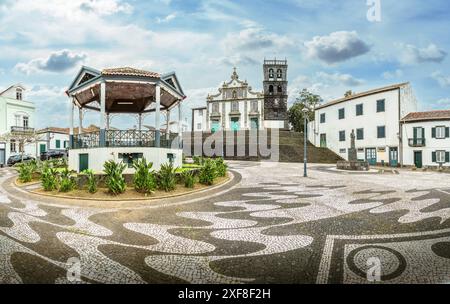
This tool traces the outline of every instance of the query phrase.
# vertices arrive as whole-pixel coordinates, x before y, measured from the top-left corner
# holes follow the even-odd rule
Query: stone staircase
[[[256,137],[260,141],[260,137],[251,136],[251,132],[247,131],[228,132],[228,136],[233,135],[227,150],[226,136],[221,133],[216,133],[217,138],[219,138],[218,144],[221,145],[220,141],[223,135],[223,148],[218,150],[217,156],[221,156],[229,160],[258,161],[271,159],[271,155],[265,155],[259,151],[259,147],[255,140]],[[261,147],[267,147],[267,151],[272,151],[275,153],[274,160],[278,160],[281,162],[294,162],[303,163],[304,154],[304,141],[303,134],[289,131],[279,131],[277,141],[276,133],[272,134],[272,130],[268,130],[265,138],[267,143],[262,142]],[[308,163],[326,163],[333,164],[343,159],[327,148],[318,148],[307,142]],[[184,150],[185,155],[190,156],[200,156],[202,150],[204,156],[208,157],[212,155],[206,155],[200,144],[194,145],[194,137],[202,139],[203,144],[212,133],[195,133],[187,132],[183,134]],[[238,155],[238,149],[242,151]],[[272,135],[274,136],[272,144]]]

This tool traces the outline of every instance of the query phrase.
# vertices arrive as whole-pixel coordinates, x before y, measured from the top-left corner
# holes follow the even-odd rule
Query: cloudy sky
[[[368,20],[368,0],[239,0],[48,0],[0,0],[0,89],[19,82],[28,88],[27,98],[37,104],[37,127],[56,126],[68,126],[68,101],[64,93],[80,66],[85,65],[100,69],[107,67],[131,66],[158,72],[176,71],[188,96],[183,110],[190,120],[190,107],[204,105],[206,95],[214,92],[219,85],[230,77],[233,65],[237,67],[240,78],[248,80],[255,90],[262,87],[262,61],[266,58],[288,58],[290,102],[294,100],[299,90],[306,88],[319,94],[326,100],[342,96],[346,90],[360,91],[399,82],[411,81],[421,110],[450,108],[450,34],[450,4],[448,0],[381,0],[381,21]],[[89,122],[97,123],[96,116],[89,115]],[[152,120],[149,116],[145,124],[151,124]]]

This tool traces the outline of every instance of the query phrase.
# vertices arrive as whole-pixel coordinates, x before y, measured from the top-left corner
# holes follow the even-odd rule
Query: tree
[[[310,110],[307,114],[308,121],[314,121],[314,110],[317,105],[322,102],[321,96],[311,93],[307,89],[303,89],[299,95],[294,103],[288,111],[288,116],[289,122],[292,126],[295,132],[304,132],[304,114],[303,110],[305,106]]]
[[[17,142],[15,143],[19,145],[19,150],[21,153],[22,161],[25,151],[25,146],[29,145],[34,144],[39,140],[39,136],[37,135],[35,131],[13,131],[0,135],[0,140],[3,141],[10,143],[12,141]]]

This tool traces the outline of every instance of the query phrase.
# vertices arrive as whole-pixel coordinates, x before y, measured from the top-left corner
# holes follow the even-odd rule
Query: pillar
[[[106,115],[106,130],[109,130],[110,128],[110,115],[108,112]]]
[[[74,112],[75,104],[75,100],[74,96],[71,100],[70,111],[70,116],[69,114],[70,120],[69,139],[69,145],[70,149],[73,149],[74,147]],[[48,148],[49,150],[49,147]]]
[[[178,145],[181,150],[182,147],[182,122],[181,105],[181,100],[178,105],[178,138],[179,140]]]
[[[166,123],[166,140],[169,140],[170,138],[169,130],[170,124],[169,126],[170,122],[170,110],[167,110]]]
[[[82,108],[79,108],[79,133],[82,133],[83,131],[83,122],[82,124],[83,118],[83,112]]]
[[[161,93],[161,89],[159,83],[158,83],[155,88],[155,99],[156,103],[155,118],[155,145],[156,147],[160,147],[160,109]]]
[[[101,108],[100,117],[100,126],[99,143],[100,147],[105,147],[106,145],[106,117],[106,83],[103,81],[100,85],[100,104]]]
[[[138,116],[138,131],[142,131],[142,113],[139,113]]]

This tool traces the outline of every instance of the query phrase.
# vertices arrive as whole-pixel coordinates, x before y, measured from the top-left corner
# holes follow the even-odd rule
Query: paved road
[[[45,283],[67,283],[80,277],[80,282],[132,283],[370,283],[367,279],[391,283],[433,283],[450,282],[450,175],[427,172],[413,172],[403,171],[399,174],[348,174],[338,172],[329,166],[311,166],[309,179],[302,178],[302,164],[256,163],[233,162],[230,167],[237,173],[234,187],[209,198],[145,203],[121,204],[63,201],[54,201],[26,194],[11,186],[12,171],[0,170],[0,283],[34,282]]]

